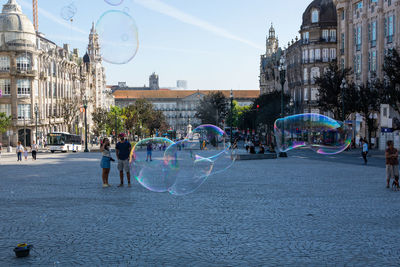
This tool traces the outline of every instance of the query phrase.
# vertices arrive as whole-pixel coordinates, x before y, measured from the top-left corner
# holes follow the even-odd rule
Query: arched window
[[[26,55],[22,55],[18,57],[17,57],[16,61],[17,65],[17,70],[22,70],[26,71],[30,69],[31,67],[31,62],[30,58]]]
[[[312,16],[311,20],[312,18],[312,23],[317,23],[319,20],[319,11],[315,9],[313,10],[312,11]]]

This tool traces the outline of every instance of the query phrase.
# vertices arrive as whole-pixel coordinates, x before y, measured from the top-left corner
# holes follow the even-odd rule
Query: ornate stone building
[[[398,18],[400,18],[400,0],[334,0],[337,10],[338,32],[338,51],[340,51],[339,59],[341,66],[353,69],[353,80],[359,84],[364,84],[368,81],[378,78],[382,79],[383,75],[382,66],[383,66],[385,53],[390,49],[394,48],[399,50],[400,44],[400,27]],[[400,147],[400,138],[399,133],[393,133],[393,122],[399,115],[394,112],[388,105],[381,105],[380,115],[376,117],[379,121],[382,130],[379,136],[380,148],[385,148],[385,142],[388,138],[394,140],[396,147]],[[357,118],[357,130],[364,132],[362,125],[362,118]]]
[[[286,51],[287,79],[289,89],[296,113],[305,113],[309,112],[320,113],[317,104],[318,90],[314,80],[328,67],[329,63],[336,60],[337,38],[336,39],[337,19],[336,8],[332,0],[314,0],[306,9],[303,15],[303,21],[300,30],[301,39],[291,44]]]
[[[36,137],[40,138],[53,131],[69,131],[82,134],[83,124],[83,113],[74,112],[82,107],[82,100],[86,97],[89,101],[88,114],[90,130],[91,114],[95,107],[105,107],[109,101],[105,80],[104,69],[101,64],[100,48],[98,42],[98,37],[93,26],[89,36],[88,52],[83,59],[79,57],[77,48],[71,52],[67,44],[60,48],[53,42],[45,38],[43,34],[36,32],[30,20],[23,14],[20,5],[14,0],[9,0],[3,7],[0,18],[0,111],[12,117],[11,130],[0,136],[0,143],[15,145],[18,140],[29,145]],[[69,123],[65,114],[72,110],[66,109],[67,102],[74,111]],[[38,131],[36,131],[36,114]]]
[[[275,30],[272,24],[269,30],[269,34],[266,41],[266,54],[261,55],[260,66],[260,74],[259,78],[260,86],[260,93],[263,94],[271,92],[280,88],[279,73],[278,69],[279,61],[282,55],[282,50],[279,46],[278,38],[276,36]]]

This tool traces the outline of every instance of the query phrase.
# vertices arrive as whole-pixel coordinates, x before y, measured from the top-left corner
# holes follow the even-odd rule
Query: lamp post
[[[230,139],[231,149],[233,145],[233,91],[231,88],[230,93]]]
[[[88,140],[87,124],[87,110],[88,102],[86,96],[85,97],[83,101],[83,105],[85,113],[85,119],[84,117],[85,127],[85,147],[84,152],[89,152],[88,147],[88,142],[87,138]]]
[[[39,110],[38,105],[36,102],[34,109],[35,115],[35,125],[36,135],[35,142],[37,145],[38,139],[38,114]]]
[[[344,98],[345,90],[347,89],[347,85],[346,80],[347,79],[343,78],[341,85],[340,84],[342,99],[342,120],[344,124],[345,122],[345,102]]]
[[[279,68],[281,87],[281,117],[283,118],[285,117],[284,104],[284,85],[286,81],[286,71],[285,58],[282,56],[280,59],[280,64],[278,70]],[[282,135],[281,146],[285,145],[284,144],[285,136],[284,138],[285,133],[284,126],[284,120],[282,120]],[[279,153],[279,157],[287,157],[287,153],[282,151]]]

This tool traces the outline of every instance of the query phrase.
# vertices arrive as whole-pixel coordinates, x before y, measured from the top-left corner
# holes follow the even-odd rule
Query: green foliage
[[[329,66],[326,72],[319,77],[315,79],[315,84],[319,86],[318,105],[322,111],[331,111],[334,115],[335,119],[343,119],[343,112],[345,116],[349,115],[354,112],[354,104],[350,95],[349,90],[351,90],[350,86],[344,90],[341,87],[343,79],[345,79],[347,84],[351,84],[348,81],[348,77],[351,72],[351,69],[347,69],[341,70],[338,66],[336,62],[332,62]],[[343,100],[344,102],[344,111],[343,108]]]
[[[7,131],[11,124],[11,116],[6,116],[6,114],[1,112],[0,113],[0,133],[3,133]]]
[[[223,120],[225,119],[229,112],[230,106],[229,108],[228,100],[223,94],[222,92],[216,91],[217,92],[212,92],[205,96],[200,102],[197,110],[196,117],[200,119],[203,124],[212,124],[217,126],[221,126]]]
[[[384,96],[385,103],[389,104],[393,109],[400,113],[400,55],[395,49],[391,49],[385,56],[384,61],[383,70],[385,74],[384,92]]]
[[[103,134],[103,133],[107,133],[107,125],[109,122],[109,118],[108,116],[109,112],[107,109],[103,108],[97,108],[92,114],[92,119],[94,123],[94,128],[93,130],[95,135],[99,136]]]

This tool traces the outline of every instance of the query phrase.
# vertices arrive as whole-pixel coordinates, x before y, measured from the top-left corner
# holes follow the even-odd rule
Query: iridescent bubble
[[[323,115],[308,113],[309,114],[300,114],[278,119],[275,123],[274,132],[278,150],[284,152],[300,147],[306,147],[311,149],[320,154],[328,155],[341,153],[350,145],[352,137],[352,128],[338,121]]]
[[[189,140],[185,139],[177,142],[169,147],[166,151],[164,156],[170,167],[171,171],[176,178],[175,182],[168,190],[171,194],[178,195],[185,195],[193,192],[204,183],[212,171],[213,165],[213,161],[207,158],[203,158],[199,156],[189,147]]]
[[[65,20],[70,21],[76,14],[77,13],[77,9],[74,3],[70,3],[69,5],[65,6],[61,9],[61,17]]]
[[[134,20],[127,12],[116,10],[111,10],[104,13],[99,19],[96,24],[96,29],[99,36],[100,46],[101,44],[102,57],[106,62],[114,64],[126,64],[134,58],[138,50],[139,45],[137,28]]]
[[[139,183],[144,187],[153,192],[166,192],[175,183],[176,179],[175,172],[172,171],[169,164],[164,157],[164,153],[170,145],[174,144],[174,142],[166,138],[156,137],[158,138],[150,138],[139,141],[131,152],[130,161],[131,172]]]
[[[121,4],[122,4],[123,0],[105,0],[106,3],[111,5],[113,6],[117,6]]]

